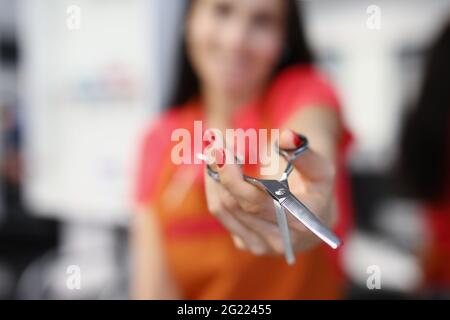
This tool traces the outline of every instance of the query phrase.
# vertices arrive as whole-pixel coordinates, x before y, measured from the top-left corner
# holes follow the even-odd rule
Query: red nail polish
[[[205,149],[211,145],[212,141],[206,140],[208,141],[203,141],[203,149]]]
[[[206,130],[204,134],[204,139],[207,141],[203,141],[204,148],[206,148],[212,144],[215,140],[216,138],[214,134],[211,130]]]
[[[214,151],[215,161],[219,169],[223,167],[225,163],[225,159],[226,159],[225,153],[223,149],[217,149]]]
[[[296,147],[297,148],[301,147],[301,146],[303,142],[301,138],[298,134],[291,130],[291,131],[293,135],[293,142]]]

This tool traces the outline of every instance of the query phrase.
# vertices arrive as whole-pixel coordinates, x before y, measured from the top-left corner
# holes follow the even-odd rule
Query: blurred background
[[[184,1],[176,0],[18,0],[0,0],[0,299],[128,299],[128,223],[132,213],[131,196],[136,149],[143,126],[153,119],[163,107],[168,95],[175,68],[176,48],[182,29],[179,23]],[[430,233],[423,204],[401,193],[392,173],[398,157],[402,124],[409,105],[416,97],[423,76],[425,54],[437,34],[450,19],[450,0],[343,0],[339,1],[311,0],[303,2],[308,37],[319,59],[320,66],[333,80],[341,97],[345,119],[355,138],[349,158],[355,213],[354,231],[344,247],[343,264],[348,275],[347,298],[450,298],[450,291],[438,283],[426,284],[420,255]],[[372,264],[378,266],[382,272],[381,290],[370,290],[367,285],[368,269]],[[82,288],[69,290],[66,281],[71,272],[69,266],[79,266],[82,276]],[[380,13],[380,25],[371,25],[370,16]]]

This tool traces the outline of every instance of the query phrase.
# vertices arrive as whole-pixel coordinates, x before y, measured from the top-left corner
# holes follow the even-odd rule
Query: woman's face
[[[238,96],[245,95],[259,89],[266,83],[280,57],[283,47],[285,28],[285,0],[194,0],[188,16],[187,27],[187,43],[190,59],[203,87],[227,94]]]

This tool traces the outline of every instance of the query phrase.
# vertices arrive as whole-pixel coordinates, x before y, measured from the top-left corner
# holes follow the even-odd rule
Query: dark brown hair
[[[313,62],[313,56],[308,46],[304,32],[303,23],[301,16],[300,7],[297,0],[282,0],[287,2],[287,27],[286,44],[283,53],[280,58],[274,71],[275,75],[285,68],[297,64],[308,64]],[[172,91],[172,97],[168,104],[171,108],[180,107],[193,98],[199,95],[200,88],[199,81],[189,60],[187,52],[186,39],[182,39],[178,61],[178,70],[175,82],[175,90]],[[184,17],[185,21],[192,5],[195,0],[188,0],[185,11]]]

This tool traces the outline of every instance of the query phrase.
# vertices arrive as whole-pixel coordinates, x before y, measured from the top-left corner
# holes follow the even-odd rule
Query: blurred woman
[[[411,111],[407,118],[402,134],[401,167],[405,184],[409,192],[424,203],[427,224],[430,236],[430,240],[423,257],[425,276],[424,288],[430,293],[450,297],[450,87],[450,23],[448,23],[429,51],[422,87],[416,105]]]
[[[336,252],[332,252],[299,222],[290,219],[289,224],[298,262],[293,267],[286,264],[276,222],[273,202],[263,191],[243,181],[239,166],[216,162],[222,183],[215,182],[206,174],[204,165],[192,164],[175,165],[170,157],[175,143],[170,138],[174,129],[184,128],[194,135],[194,120],[202,121],[204,129],[213,128],[223,131],[228,128],[277,128],[284,129],[280,141],[281,147],[292,148],[299,143],[294,131],[308,136],[311,148],[295,162],[296,172],[289,179],[292,192],[311,208],[325,224],[334,229],[343,238],[349,222],[348,190],[342,164],[344,149],[350,138],[342,123],[339,102],[332,87],[313,65],[313,59],[306,42],[296,1],[270,0],[188,0],[184,24],[184,32],[177,86],[171,107],[146,133],[140,155],[136,199],[137,213],[134,218],[132,238],[133,249],[132,294],[134,298],[241,299],[267,299],[338,298],[342,296],[343,278],[339,271]],[[214,155],[230,156],[227,150],[214,149]],[[244,166],[244,170],[258,174],[258,166]],[[207,131],[201,133],[211,141],[219,138]],[[336,207],[333,199],[337,193]]]

